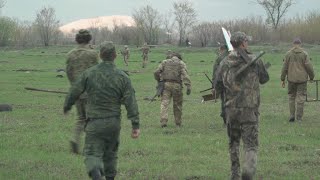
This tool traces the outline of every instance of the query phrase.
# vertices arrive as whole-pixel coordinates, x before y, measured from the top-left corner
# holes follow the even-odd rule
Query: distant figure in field
[[[178,53],[172,53],[172,58],[164,60],[162,62],[154,73],[155,79],[159,82],[164,82],[164,86],[163,91],[161,97],[161,110],[160,114],[161,118],[160,119],[161,127],[167,127],[168,117],[168,110],[171,99],[173,99],[173,108],[176,127],[180,127],[182,124],[182,112],[183,94],[182,89],[183,91],[183,82],[187,89],[185,94],[190,95],[191,91],[191,82],[187,70],[186,64],[182,60],[182,56]]]
[[[166,57],[166,59],[171,59],[172,57],[172,51],[171,50],[167,50]]]
[[[88,174],[92,180],[101,180],[103,175],[106,177],[102,179],[110,180],[114,180],[117,173],[117,163],[121,123],[121,105],[123,104],[127,111],[127,117],[131,122],[132,125],[131,138],[138,138],[140,133],[139,126],[139,114],[137,102],[135,97],[135,93],[130,80],[126,73],[120,70],[115,66],[114,61],[117,55],[113,42],[109,41],[107,42],[103,42],[100,46],[100,57],[103,62],[88,69],[84,72],[74,86],[72,86],[66,98],[63,110],[65,115],[69,111],[74,104],[80,97],[83,92],[87,92],[88,97],[87,100],[87,123],[85,127],[85,143],[84,148],[85,164]]]
[[[217,81],[216,78],[217,69],[221,67],[220,66],[223,60],[227,57],[229,53],[228,50],[227,45],[223,44],[219,46],[218,57],[215,62],[213,66],[212,82],[214,82],[214,84],[212,84],[213,91],[212,92],[214,97],[220,96],[221,102],[221,111],[220,115],[223,119],[224,125],[226,125],[225,107],[224,96],[224,90],[220,91],[220,94],[217,94],[215,85],[216,86],[215,82]],[[222,86],[221,88],[223,88]]]
[[[130,51],[127,45],[125,45],[123,50],[121,52],[122,55],[124,60],[125,65],[128,66],[128,63],[130,55]]]
[[[76,35],[75,40],[78,44],[78,46],[70,51],[67,55],[66,68],[66,73],[70,83],[71,87],[72,87],[83,72],[87,69],[97,64],[98,64],[98,53],[94,50],[88,45],[92,38],[92,37],[89,31],[82,28]],[[76,102],[76,106],[78,119],[75,125],[74,132],[74,136],[70,143],[71,147],[71,151],[74,153],[79,154],[79,148],[81,136],[84,131],[84,127],[86,118],[86,108],[87,94],[84,92]]]
[[[254,179],[255,171],[256,173],[257,160],[259,128],[259,117],[260,95],[260,84],[264,84],[269,81],[269,76],[261,59],[257,61],[236,77],[237,71],[242,67],[246,65],[248,60],[256,58],[248,52],[248,38],[246,34],[242,32],[237,32],[232,34],[230,41],[235,51],[231,51],[227,57],[222,63],[217,76],[218,80],[216,89],[219,91],[224,91],[224,99],[226,115],[228,138],[229,136],[229,151],[231,163],[231,180],[250,180]],[[242,173],[240,169],[240,150],[239,152],[241,138],[243,142],[244,150]]]
[[[306,98],[308,76],[312,81],[315,75],[308,53],[301,48],[301,40],[297,37],[293,42],[293,48],[288,51],[285,56],[281,74],[282,87],[285,88],[285,80],[287,77],[288,85],[289,105],[290,113],[289,122],[293,122],[296,120],[299,122],[301,122],[303,114],[305,98]]]
[[[148,61],[148,54],[150,50],[149,45],[148,47],[147,43],[144,43],[144,46],[141,48],[143,61],[142,66],[142,68],[145,68]]]
[[[0,112],[7,111],[12,111],[12,106],[8,104],[0,104]]]

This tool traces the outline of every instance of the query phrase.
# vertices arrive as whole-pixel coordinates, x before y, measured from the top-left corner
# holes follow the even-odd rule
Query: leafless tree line
[[[190,40],[193,46],[199,46],[203,47],[216,45],[224,42],[221,30],[221,27],[225,27],[232,32],[239,31],[245,32],[252,37],[252,43],[260,43],[291,42],[294,37],[300,37],[305,43],[320,43],[320,39],[318,31],[320,28],[320,12],[310,12],[304,15],[298,15],[293,18],[284,18],[289,7],[294,3],[292,0],[256,0],[266,11],[267,17],[250,16],[246,18],[223,21],[197,22],[197,15],[192,3],[187,0],[181,0],[173,3],[172,9],[162,14],[155,8],[149,5],[144,6],[134,10],[132,16],[135,20],[136,26],[130,27],[114,22],[113,28],[101,27],[98,19],[91,23],[90,30],[93,36],[92,44],[97,44],[106,40],[112,40],[119,44],[133,44],[138,46],[146,42],[149,44],[161,44],[166,43],[176,45],[183,45],[186,38]],[[58,30],[60,23],[56,18],[54,9],[51,7],[45,7],[36,12],[36,19],[32,22],[27,22],[2,16],[0,16],[0,46],[19,46],[19,47],[44,45],[45,46],[60,44],[74,44],[74,34],[70,35],[64,34]],[[5,6],[5,1],[0,0],[0,9]]]

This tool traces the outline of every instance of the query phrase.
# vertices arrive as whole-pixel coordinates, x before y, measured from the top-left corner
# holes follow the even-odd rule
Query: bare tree
[[[149,5],[145,5],[147,6],[142,7],[139,9],[134,11],[133,15],[132,15],[138,29],[139,29],[143,36],[145,40],[148,44],[157,44],[159,40],[159,36],[161,24],[162,22],[162,18],[160,14],[157,10],[153,8]]]
[[[89,29],[92,35],[92,44],[95,45],[96,43],[96,38],[100,28],[101,23],[101,19],[98,17],[99,18],[91,19],[90,21],[90,25],[91,25]]]
[[[278,29],[280,21],[288,11],[289,7],[293,5],[294,4],[294,0],[256,0],[258,4],[259,4],[264,8],[266,12],[268,17],[267,20],[268,23],[272,24],[273,29],[276,30]]]
[[[197,21],[197,15],[192,3],[191,2],[187,0],[182,0],[184,1],[174,2],[173,6],[174,8],[175,19],[177,23],[179,32],[179,45],[182,45],[184,42],[187,30],[189,28]]]
[[[2,14],[2,8],[5,6],[6,2],[5,0],[0,0],[0,17]]]
[[[50,7],[44,7],[37,13],[36,17],[35,24],[39,33],[42,43],[43,41],[44,46],[49,46],[50,40],[52,39],[53,35],[58,28],[59,24],[59,22],[60,21],[56,20],[55,12],[54,8]]]
[[[172,19],[173,15],[172,17],[172,12],[168,11],[170,12],[165,13],[163,17],[164,17],[163,20],[163,24],[165,32],[167,38],[166,42],[170,44],[172,43],[172,34],[174,33],[173,30],[175,23],[174,19]]]

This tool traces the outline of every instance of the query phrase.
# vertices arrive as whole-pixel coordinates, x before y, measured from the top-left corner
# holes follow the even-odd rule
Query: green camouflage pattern
[[[90,48],[89,46],[84,44],[80,44],[75,48],[70,51],[67,55],[66,68],[66,73],[70,83],[72,87],[76,81],[85,70],[97,64],[98,64],[98,53]],[[78,118],[75,125],[74,130],[74,134],[73,139],[72,141],[79,145],[80,143],[81,136],[83,132],[86,118],[86,111],[85,107],[86,99],[85,101],[86,95],[85,93],[81,95],[81,99],[79,99],[76,103],[77,114]]]
[[[235,77],[236,71],[246,64],[245,60],[241,58],[236,50],[231,52],[228,56],[222,63],[217,75],[217,84],[217,90],[224,93],[225,108],[229,140],[229,149],[231,164],[231,179],[240,179],[240,177],[248,179],[253,179],[256,169],[257,161],[258,139],[258,125],[259,117],[260,93],[259,84],[264,84],[269,80],[269,76],[261,60],[258,60],[254,65],[250,66],[237,77]],[[239,149],[241,137],[244,145],[244,162],[242,170],[242,174],[240,172]],[[248,56],[254,59],[254,56],[250,55]]]
[[[113,118],[95,119],[88,122],[85,130],[86,134],[84,150],[85,162],[86,169],[88,174],[94,169],[99,169],[102,175],[108,178],[116,177],[117,172],[117,163],[119,143],[120,128],[120,122],[119,118],[115,117]]]
[[[88,95],[87,106],[87,118],[91,119],[104,118],[116,117],[120,118],[121,114],[121,104],[124,104],[127,110],[127,115],[128,119],[133,123],[134,128],[139,128],[139,117],[138,106],[136,102],[135,93],[130,80],[126,73],[116,68],[113,62],[109,61],[105,61],[85,71],[79,79],[74,86],[72,86],[66,98],[64,105],[67,109],[71,107],[83,92],[86,91]]]

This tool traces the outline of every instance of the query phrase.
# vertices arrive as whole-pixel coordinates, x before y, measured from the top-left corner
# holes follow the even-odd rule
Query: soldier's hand
[[[283,89],[284,87],[285,89],[285,81],[282,81],[282,85],[281,83]]]
[[[191,94],[191,88],[187,88],[186,94],[189,95]]]
[[[138,138],[140,134],[140,129],[132,129],[132,132],[131,137],[134,139]]]

